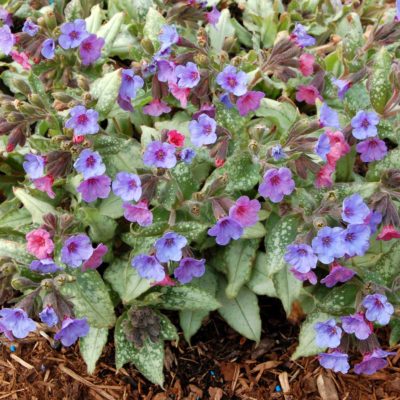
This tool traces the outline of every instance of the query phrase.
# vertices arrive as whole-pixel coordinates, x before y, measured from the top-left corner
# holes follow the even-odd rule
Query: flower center
[[[322,238],[322,242],[324,246],[329,246],[332,242],[332,241],[331,237],[327,236]]]
[[[135,179],[134,181],[133,179],[129,181],[128,185],[130,189],[135,189],[137,186],[136,181],[135,183]]]
[[[89,118],[85,115],[87,114],[82,114],[78,116],[77,119],[78,124],[83,125],[85,125],[89,120]]]
[[[80,33],[76,31],[72,31],[69,35],[71,39],[78,39],[80,34],[78,34]]]
[[[158,149],[160,150],[156,151],[155,156],[157,160],[161,160],[160,161],[165,159],[165,153],[162,149]]]
[[[270,182],[271,180],[271,184],[275,186],[280,184],[281,182],[281,180],[279,176],[278,175],[274,175],[271,179]]]
[[[361,124],[362,127],[364,128],[368,128],[370,124],[368,120],[366,119],[364,119]]]
[[[82,46],[84,50],[89,52],[90,51],[91,51],[93,47],[91,42],[87,41],[83,43]]]
[[[347,233],[345,239],[346,241],[350,242],[354,241],[355,237],[354,233]]]
[[[376,148],[378,145],[377,141],[375,140],[370,140],[368,146],[371,148]]]
[[[37,237],[35,241],[37,245],[37,246],[41,247],[45,245],[45,239],[42,237]]]
[[[86,159],[86,166],[89,167],[93,167],[96,163],[95,159],[92,155],[90,156]]]
[[[168,247],[172,247],[174,243],[174,239],[170,238],[166,239],[165,240],[165,245]]]
[[[236,78],[234,77],[228,77],[227,80],[228,85],[231,87],[235,87],[237,83]]]
[[[307,251],[304,249],[298,249],[297,252],[299,256],[303,257],[307,255]]]
[[[191,71],[190,77],[192,80],[196,80],[197,79],[199,74],[197,73],[199,72],[194,71],[192,73]]]
[[[71,243],[67,246],[69,252],[73,253],[74,252],[77,250],[77,246],[76,243],[73,242]]]
[[[204,131],[206,135],[207,135],[211,134],[212,130],[212,129],[211,125],[205,125],[204,127]]]

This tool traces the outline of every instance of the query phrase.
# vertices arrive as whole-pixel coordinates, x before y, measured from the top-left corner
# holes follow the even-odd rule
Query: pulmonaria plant
[[[306,21],[293,4],[271,8],[266,32],[264,18],[245,11],[239,16],[224,6],[180,0],[173,2],[138,4],[134,12],[115,1],[111,9],[94,8],[52,5],[41,8],[5,2],[0,11],[0,53],[2,60],[0,103],[1,195],[0,266],[0,330],[8,341],[34,334],[37,324],[48,326],[62,345],[69,346],[80,340],[81,353],[92,370],[95,354],[100,355],[108,330],[113,327],[117,370],[130,361],[152,382],[163,385],[161,341],[177,339],[177,330],[162,310],[176,310],[186,340],[190,340],[210,311],[218,310],[227,323],[242,335],[257,342],[261,341],[261,317],[257,294],[279,298],[287,315],[291,315],[294,304],[308,314],[301,328],[299,345],[293,357],[316,355],[321,365],[336,372],[372,373],[385,366],[392,352],[381,349],[379,330],[383,325],[391,328],[390,346],[399,342],[400,165],[398,120],[400,77],[396,51],[400,36],[399,13],[387,5],[365,4],[361,10],[313,2],[308,8]],[[20,294],[11,300],[9,284]]]

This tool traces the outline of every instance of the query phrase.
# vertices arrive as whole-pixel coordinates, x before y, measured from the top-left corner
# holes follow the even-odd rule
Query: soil
[[[67,348],[53,348],[48,337],[34,335],[13,344],[5,342],[1,345],[0,374],[0,399],[27,400],[128,400],[144,399],[149,400],[184,399],[197,400],[202,399],[221,400],[225,399],[342,400],[384,399],[389,400],[400,399],[400,346],[393,348],[398,354],[390,359],[387,369],[370,376],[360,377],[352,373],[345,375],[332,373],[321,368],[315,357],[304,358],[293,362],[290,358],[297,344],[299,322],[303,316],[299,310],[295,310],[288,321],[278,301],[269,299],[262,301],[263,338],[258,347],[231,330],[217,314],[211,315],[190,345],[183,339],[166,345],[165,366],[166,381],[164,389],[151,384],[136,371],[134,367],[127,365],[119,371],[115,370],[112,340],[105,348],[94,375],[88,375],[77,345]],[[386,340],[387,333],[382,331],[382,342]],[[176,323],[176,315],[170,314],[171,319]]]

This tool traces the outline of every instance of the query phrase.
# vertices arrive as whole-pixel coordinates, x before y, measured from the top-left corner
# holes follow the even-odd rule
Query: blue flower
[[[196,153],[193,149],[189,148],[185,148],[181,151],[180,155],[180,159],[186,164],[191,164],[196,154]]]
[[[69,237],[65,242],[61,250],[61,261],[71,267],[76,268],[81,266],[82,262],[88,260],[92,256],[93,252],[93,248],[90,240],[88,236],[84,234],[80,234]]]
[[[159,262],[155,256],[150,256],[146,254],[140,254],[132,259],[131,263],[132,267],[136,269],[140,277],[158,282],[163,280],[165,277],[165,271],[163,267]]]
[[[350,367],[348,360],[348,355],[339,351],[334,351],[330,353],[323,353],[319,354],[318,358],[319,358],[320,365],[327,369],[331,369],[335,372],[339,372],[346,373],[349,371]]]
[[[371,231],[368,225],[360,224],[356,224],[354,225],[350,225],[341,233],[341,237],[343,242],[344,248],[344,253],[350,257],[355,256],[361,256],[365,254],[369,247],[369,242]]]
[[[279,144],[271,148],[271,156],[275,159],[273,160],[278,161],[287,157],[287,156],[281,145],[280,146]]]
[[[315,254],[317,254],[319,261],[325,264],[330,264],[336,258],[342,257],[344,254],[344,249],[343,242],[341,236],[342,229],[337,227],[335,228],[325,227],[319,230],[317,235],[312,241],[312,247]]]
[[[144,164],[148,166],[152,166],[160,168],[172,168],[176,166],[177,161],[175,153],[175,146],[167,143],[163,143],[159,141],[153,141],[148,144],[146,148],[145,152],[143,156],[143,160]]]
[[[343,330],[349,334],[355,334],[356,338],[362,340],[366,340],[372,333],[372,329],[369,323],[365,319],[362,313],[355,313],[357,314],[341,317]]]
[[[201,114],[198,118],[198,120],[192,120],[189,125],[189,129],[191,136],[191,141],[195,146],[200,147],[203,145],[207,145],[215,143],[217,139],[216,128],[217,125],[215,119],[211,118],[206,114]]]
[[[247,91],[247,86],[248,78],[246,73],[242,71],[237,71],[234,66],[228,65],[217,76],[216,81],[222,88],[228,92],[233,94],[236,96],[240,96],[244,95]]]
[[[237,240],[242,236],[243,232],[243,228],[237,221],[230,217],[223,217],[217,221],[217,222],[213,227],[208,230],[208,235],[216,237],[216,243],[220,245],[226,245],[232,240],[230,239]]]
[[[80,154],[77,160],[75,161],[74,166],[77,171],[82,174],[84,179],[86,179],[104,174],[106,170],[106,168],[99,153],[95,151],[88,149],[84,149]]]
[[[142,194],[141,182],[139,176],[135,174],[133,174],[126,172],[118,172],[112,184],[113,192],[123,200],[125,201],[129,201],[133,200],[137,202],[140,198]]]
[[[86,29],[86,24],[85,20],[81,19],[76,19],[75,21],[62,24],[60,28],[61,34],[58,39],[60,46],[64,49],[76,48],[81,44],[83,40],[87,38],[89,34]]]
[[[328,136],[324,132],[318,139],[315,149],[316,154],[320,156],[322,160],[327,161],[327,153],[328,155],[331,149],[330,140]]]
[[[23,163],[23,167],[26,173],[29,178],[34,179],[40,178],[44,176],[45,160],[42,156],[31,154],[26,154],[24,157],[25,161]]]
[[[31,332],[36,331],[36,324],[32,319],[28,317],[27,313],[22,309],[18,308],[12,309],[8,308],[4,308],[0,310],[0,323],[7,331],[11,331],[12,335],[17,338],[21,339],[26,337]]]
[[[329,319],[328,321],[316,323],[314,327],[316,334],[315,339],[317,346],[324,348],[327,347],[331,348],[335,348],[340,345],[342,333],[342,329],[336,325],[336,321],[333,319]]]
[[[327,105],[326,103],[323,103],[320,110],[320,115],[319,120],[322,127],[329,127],[333,128],[340,129],[340,125],[338,113]]]
[[[367,295],[363,300],[362,304],[366,309],[366,318],[372,322],[376,321],[381,325],[386,325],[389,323],[391,316],[394,312],[393,306],[387,300],[387,296],[380,294],[374,294],[372,295]]]
[[[182,257],[182,250],[187,244],[187,240],[184,236],[177,234],[174,232],[167,232],[163,237],[159,239],[155,242],[155,246],[157,259],[162,262],[175,261],[179,261]]]
[[[47,305],[39,314],[41,321],[51,327],[55,326],[58,322],[58,318],[56,313],[51,305]]]
[[[100,127],[98,123],[98,119],[99,115],[98,112],[92,109],[87,109],[83,106],[79,105],[74,107],[70,110],[70,118],[65,122],[65,127],[69,129],[73,129],[74,135],[78,136],[91,134],[95,134],[99,131]]]
[[[314,253],[312,247],[306,244],[293,244],[288,246],[284,258],[286,262],[296,270],[301,273],[307,273],[312,269],[316,268],[317,261],[317,257]]]
[[[351,119],[351,125],[353,129],[352,132],[353,136],[358,139],[365,139],[369,137],[375,137],[378,133],[377,126],[380,120],[378,116],[375,112],[368,112],[361,110]]]
[[[301,48],[315,45],[316,42],[315,38],[308,34],[305,28],[302,24],[296,22],[295,27],[290,36],[295,42]]]
[[[59,270],[62,269],[50,258],[44,258],[46,259],[36,260],[32,261],[29,267],[32,271],[43,274],[54,273]]]
[[[162,28],[158,38],[161,44],[160,52],[162,52],[166,50],[172,45],[178,43],[179,39],[179,35],[175,26],[176,25],[164,25]]]
[[[77,338],[86,336],[89,332],[89,326],[86,318],[80,319],[75,319],[68,317],[63,320],[61,330],[56,333],[54,337],[56,340],[60,340],[64,346],[70,346],[76,342],[79,339]]]
[[[198,278],[202,276],[205,272],[205,259],[197,260],[189,257],[187,258],[183,258],[180,262],[178,267],[174,271],[174,276],[180,283],[184,284],[190,282],[194,277]]]
[[[39,30],[39,26],[34,23],[29,18],[27,19],[26,19],[23,26],[22,31],[28,34],[29,36],[34,37],[37,33]]]
[[[343,202],[342,211],[342,220],[350,224],[363,224],[370,213],[370,209],[368,207],[364,202],[362,198],[359,194],[353,194],[353,195],[345,198]]]
[[[55,42],[53,39],[49,38],[44,41],[43,40],[41,51],[42,56],[47,59],[53,59],[55,54]]]
[[[186,66],[181,65],[177,66],[175,70],[178,81],[177,83],[179,88],[193,88],[199,83],[200,79],[200,74],[196,64],[191,62],[187,62]]]

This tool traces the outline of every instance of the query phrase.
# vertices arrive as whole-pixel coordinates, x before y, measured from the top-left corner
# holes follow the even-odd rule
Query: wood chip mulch
[[[15,349],[4,341],[0,348],[0,400],[136,400],[194,400],[205,399],[218,400],[229,399],[334,400],[400,400],[400,345],[393,349],[398,354],[391,358],[389,367],[373,376],[364,376],[335,374],[322,369],[314,356],[291,362],[290,357],[297,344],[298,326],[297,315],[292,315],[291,322],[286,321],[277,301],[262,305],[263,323],[263,338],[258,347],[234,332],[215,313],[188,345],[183,339],[166,345],[165,366],[166,383],[164,389],[151,384],[131,366],[127,366],[116,372],[114,362],[114,349],[111,338],[102,355],[94,375],[88,375],[77,345],[67,349],[63,348],[55,349],[48,338],[39,334],[14,343]],[[171,314],[172,319],[177,317]]]

